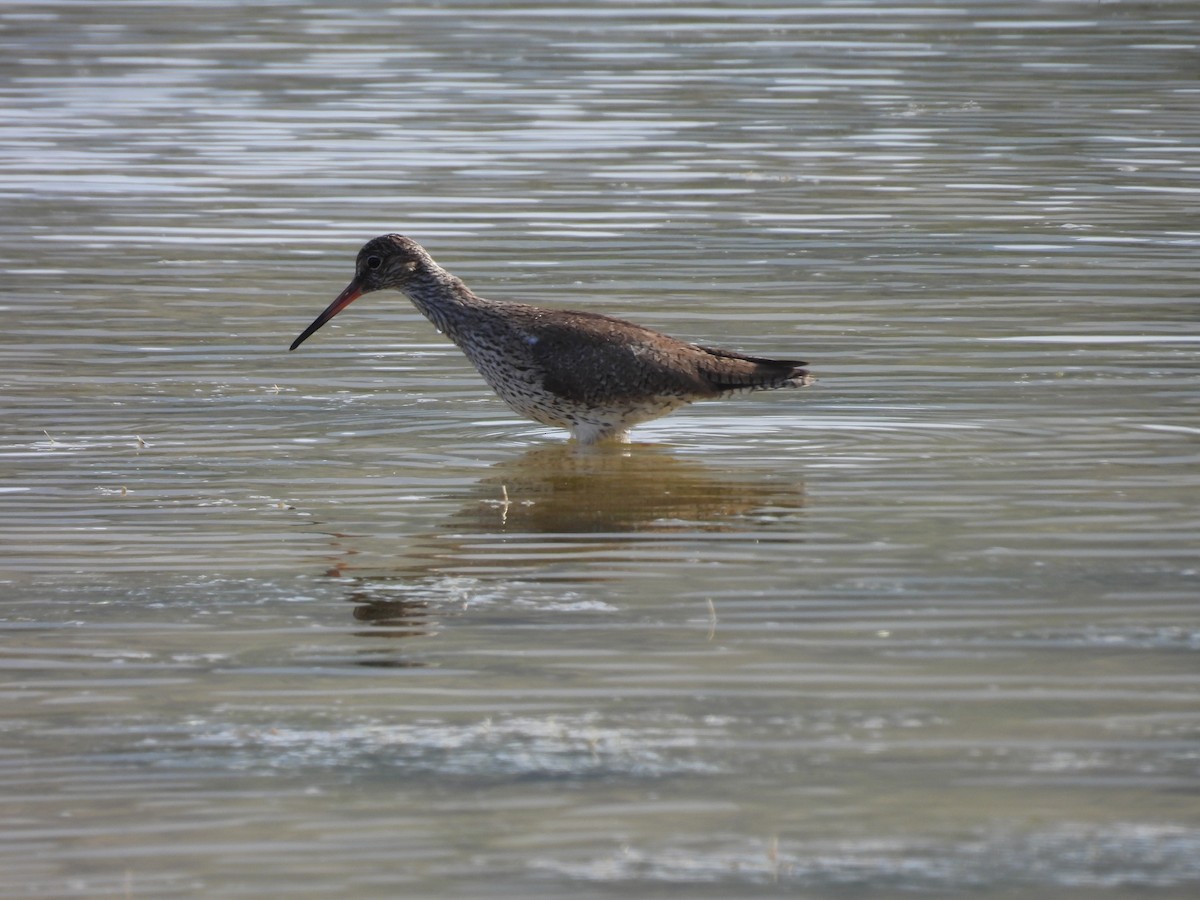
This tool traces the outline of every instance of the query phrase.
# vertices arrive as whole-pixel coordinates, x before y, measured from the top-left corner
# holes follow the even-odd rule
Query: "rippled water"
[[[454,5],[38,3],[0,8],[0,306],[0,630],[0,893],[17,896],[736,895],[1192,896],[1200,880],[1200,383],[1197,278],[1200,94],[1194,74],[1200,18],[1192,3],[738,4]],[[632,447],[582,452],[501,406],[461,357],[398,295],[371,295],[291,355],[286,346],[346,283],[360,243],[385,230],[409,233],[482,294],[608,312],[692,339],[811,361],[814,387],[695,407],[637,429]]]

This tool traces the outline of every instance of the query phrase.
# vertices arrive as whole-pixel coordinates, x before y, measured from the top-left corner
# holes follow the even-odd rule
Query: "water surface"
[[[740,5],[488,3],[431,7],[270,3],[196,6],[47,2],[0,10],[0,254],[6,334],[0,345],[1,891],[17,896],[677,895],[1191,897],[1200,881],[1200,584],[1200,421],[1196,322],[1200,117],[1193,4],[1049,3]],[[360,243],[389,230],[410,234],[483,295],[615,313],[690,339],[811,361],[814,387],[698,406],[636,429],[631,447],[583,452],[503,408],[461,358],[398,294],[369,296],[293,354],[286,346],[347,282]]]

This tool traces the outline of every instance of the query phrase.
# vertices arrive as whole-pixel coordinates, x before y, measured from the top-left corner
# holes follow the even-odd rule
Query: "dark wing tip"
[[[700,365],[701,373],[716,391],[730,391],[777,388],[808,385],[811,381],[805,361],[785,360],[751,356],[719,348],[699,347],[708,355],[709,363]]]

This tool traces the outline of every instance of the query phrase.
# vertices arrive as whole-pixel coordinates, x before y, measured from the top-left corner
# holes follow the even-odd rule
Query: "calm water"
[[[5,332],[0,341],[0,893],[9,896],[739,896],[1191,897],[1200,883],[1200,387],[1197,256],[1200,239],[1200,11],[1179,3],[761,4],[434,5],[13,3],[0,8],[0,265]],[[634,446],[586,453],[511,413],[400,295],[369,296],[293,354],[286,345],[347,282],[359,244],[385,230],[409,233],[482,294],[617,313],[691,339],[811,360],[814,387],[695,407],[636,430]]]

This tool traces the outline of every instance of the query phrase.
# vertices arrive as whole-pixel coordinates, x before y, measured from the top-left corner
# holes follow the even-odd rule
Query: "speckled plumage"
[[[494,391],[515,411],[540,423],[570,430],[581,444],[609,439],[626,440],[631,426],[662,416],[690,402],[749,391],[802,386],[810,383],[804,362],[766,359],[688,343],[626,321],[595,313],[552,309],[479,297],[434,261],[418,243],[394,233],[370,240],[358,253],[355,276],[344,292],[291,344],[294,349],[361,294],[389,287],[405,293],[419,311],[463,351]]]

